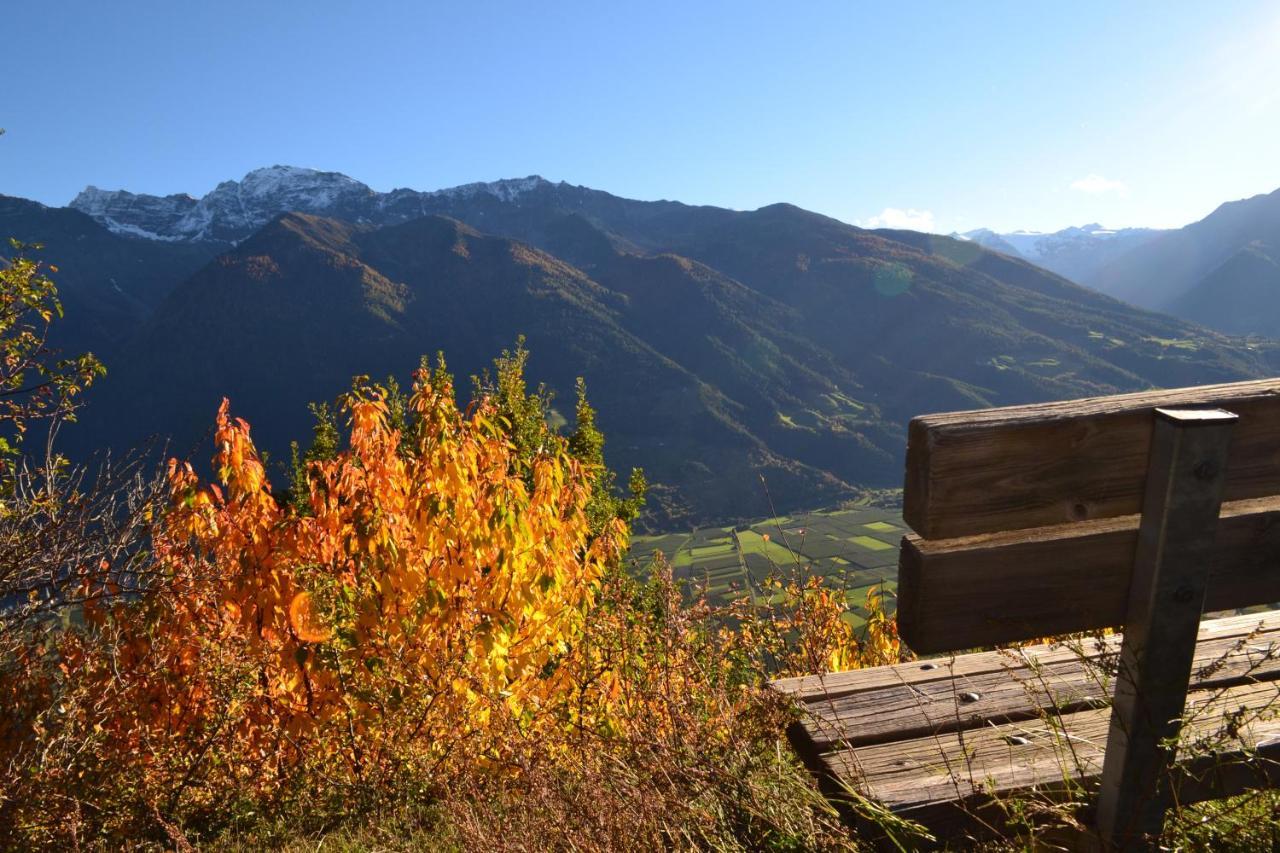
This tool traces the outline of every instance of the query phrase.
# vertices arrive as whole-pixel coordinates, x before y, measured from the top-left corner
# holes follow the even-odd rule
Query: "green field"
[[[691,595],[704,591],[713,604],[749,597],[754,603],[767,604],[776,596],[764,593],[761,581],[773,574],[784,578],[817,574],[833,589],[843,591],[849,604],[848,620],[856,625],[863,623],[865,595],[872,586],[884,586],[887,606],[893,609],[899,546],[906,527],[898,511],[876,507],[823,511],[768,519],[747,525],[695,529],[689,532],[634,537],[629,562],[635,572],[643,574],[655,551],[664,553],[678,580],[685,582]]]

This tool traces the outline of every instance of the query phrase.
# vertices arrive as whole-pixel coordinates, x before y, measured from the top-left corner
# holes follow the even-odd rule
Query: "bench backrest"
[[[909,426],[903,517],[915,532],[904,539],[900,562],[898,616],[902,639],[917,653],[945,652],[1124,624],[1157,408],[1221,408],[1237,414],[1204,609],[1214,611],[1280,601],[1280,380],[1257,381],[918,417]]]

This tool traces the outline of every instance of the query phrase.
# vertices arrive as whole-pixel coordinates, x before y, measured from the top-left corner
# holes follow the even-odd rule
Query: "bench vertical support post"
[[[1222,499],[1232,428],[1238,416],[1221,410],[1157,409],[1143,506],[1097,813],[1100,838],[1109,849],[1149,850],[1162,830],[1169,795],[1167,779],[1172,756],[1162,743],[1178,734],[1186,699]]]

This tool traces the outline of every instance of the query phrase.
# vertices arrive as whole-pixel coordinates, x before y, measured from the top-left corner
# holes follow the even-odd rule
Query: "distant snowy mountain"
[[[505,203],[515,201],[520,195],[550,183],[536,176],[485,183],[474,183],[429,193],[400,188],[383,194],[343,174],[279,165],[250,171],[241,181],[225,181],[200,199],[184,194],[164,196],[140,195],[121,190],[107,191],[90,185],[68,205],[88,215],[113,232],[123,235],[165,241],[210,241],[235,244],[284,212],[299,212],[329,216],[355,222],[392,224],[432,213],[444,203],[487,195]]]
[[[984,247],[1022,258],[1077,282],[1086,283],[1103,267],[1120,256],[1166,232],[1159,229],[1133,228],[1113,230],[1094,223],[1078,227],[1071,227],[1052,233],[1025,231],[998,233],[988,229],[978,229],[951,236],[975,242]]]

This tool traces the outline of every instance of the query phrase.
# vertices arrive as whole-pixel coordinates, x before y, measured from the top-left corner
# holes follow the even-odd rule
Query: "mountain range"
[[[522,333],[529,340],[531,377],[566,395],[583,375],[609,441],[608,462],[619,469],[643,466],[655,486],[651,523],[722,521],[832,503],[871,488],[900,486],[906,422],[919,413],[1260,376],[1273,371],[1277,350],[1267,341],[1247,342],[1117,301],[978,241],[903,231],[868,231],[784,203],[749,211],[625,199],[598,190],[530,177],[429,192],[400,189],[383,194],[341,174],[275,166],[220,185],[201,199],[87,189],[66,209],[0,196],[0,229],[20,239],[42,241],[47,259],[57,264],[68,317],[63,346],[96,349],[109,366],[80,422],[65,434],[73,448],[131,447],[156,432],[198,455],[220,397],[226,394],[272,459],[285,459],[289,440],[309,435],[308,401],[334,398],[356,374],[407,376],[422,354],[444,351],[456,376],[475,375]]]
[[[1054,232],[1019,231],[999,233],[984,228],[951,235],[960,239],[972,240],[987,248],[1024,259],[1078,283],[1090,282],[1106,266],[1129,251],[1165,233],[1161,230],[1142,228],[1108,229],[1096,222],[1082,226],[1070,227]]]
[[[1231,334],[1280,338],[1280,190],[1223,204],[1205,218],[1177,230],[1131,229],[1109,230],[1095,224],[1048,234],[1025,232],[997,233],[983,228],[957,236],[1012,256],[1021,257],[1084,285],[1141,307],[1161,311]]]
[[[1275,336],[1280,328],[1280,195],[1280,190],[1224,204],[1204,219],[1160,236],[1111,263],[1083,283],[1138,305],[1164,310],[1232,333]]]

